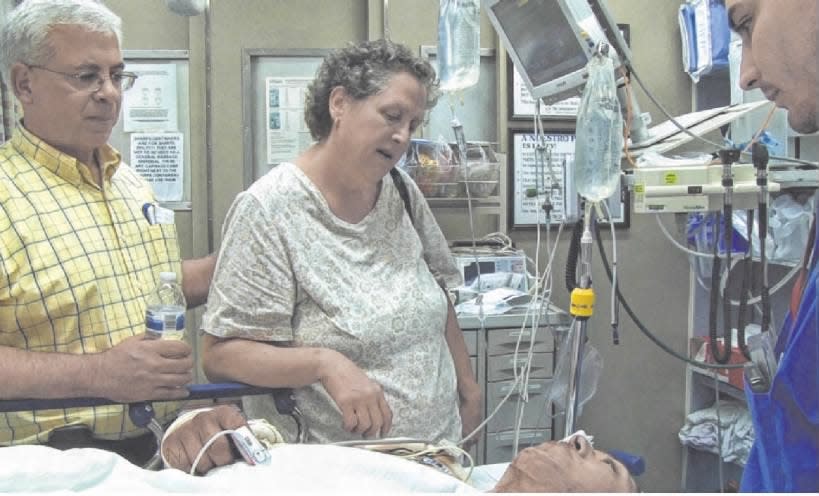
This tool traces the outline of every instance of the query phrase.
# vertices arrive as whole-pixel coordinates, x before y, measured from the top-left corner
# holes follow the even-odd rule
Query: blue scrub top
[[[770,390],[764,393],[754,393],[746,382],[745,390],[755,430],[755,441],[743,474],[741,488],[742,492],[819,492],[819,327],[819,307],[817,303],[817,277],[819,269],[815,259],[819,256],[819,235],[817,235],[814,260],[796,317],[788,316],[778,339],[775,351],[776,356],[781,356]],[[819,194],[815,198],[819,215]]]

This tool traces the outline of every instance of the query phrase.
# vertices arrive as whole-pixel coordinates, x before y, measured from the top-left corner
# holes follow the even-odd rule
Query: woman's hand
[[[346,431],[360,434],[365,438],[383,437],[390,430],[392,422],[392,412],[387,403],[381,386],[366,375],[357,365],[340,353],[327,349],[327,353],[322,362],[319,375],[321,383],[333,399],[341,411],[343,420],[343,427]]]

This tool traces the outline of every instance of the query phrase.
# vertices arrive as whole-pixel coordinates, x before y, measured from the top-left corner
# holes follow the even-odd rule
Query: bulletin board
[[[435,107],[431,109],[423,129],[424,138],[436,140],[442,137],[447,141],[455,141],[452,126],[452,111],[450,107],[451,100],[455,107],[455,114],[463,126],[465,136],[468,141],[481,141],[494,143],[498,141],[497,117],[493,109],[497,109],[497,86],[496,53],[494,49],[481,48],[480,53],[479,79],[476,85],[466,89],[461,94],[454,97],[446,94],[441,95]],[[437,64],[437,47],[422,45],[419,54],[430,61],[435,68],[436,74],[440,74]]]
[[[511,205],[508,210],[509,224],[514,228],[536,227],[547,223],[545,214],[541,207],[544,201],[546,190],[551,190],[550,198],[553,209],[549,220],[551,225],[557,227],[561,222],[579,219],[579,202],[571,171],[571,167],[574,160],[576,140],[574,130],[556,131],[548,131],[544,133],[544,144],[551,153],[551,174],[548,169],[548,164],[543,164],[542,169],[537,159],[535,150],[537,143],[536,135],[528,131],[510,130],[509,141],[508,196]],[[619,187],[607,201],[608,208],[616,226],[627,228],[630,222],[629,201],[628,194]],[[536,196],[529,197],[526,190],[534,190],[540,193]]]
[[[306,85],[311,81],[325,56],[330,53],[331,49],[244,49],[242,56],[242,101],[244,173],[244,186],[248,187],[281,161],[292,160],[313,142],[304,121],[303,108]]]
[[[190,120],[189,83],[189,52],[185,50],[122,50],[127,71],[132,71],[139,74],[134,87],[123,94],[122,111],[119,119],[112,131],[109,141],[122,155],[122,159],[148,180],[162,205],[177,211],[191,210]]]

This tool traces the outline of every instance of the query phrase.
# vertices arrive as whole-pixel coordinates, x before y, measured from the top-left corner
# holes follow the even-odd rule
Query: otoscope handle
[[[759,232],[758,235],[761,242],[764,242],[767,236],[768,213],[767,204],[766,202],[760,202],[758,206],[758,228]]]
[[[752,146],[752,162],[757,171],[757,176],[756,181],[759,188],[759,214],[758,218],[759,226],[759,234],[760,240],[764,242],[767,232],[768,216],[767,207],[768,199],[767,188],[768,184],[767,175],[767,167],[769,159],[769,154],[767,148],[764,144],[755,141]]]

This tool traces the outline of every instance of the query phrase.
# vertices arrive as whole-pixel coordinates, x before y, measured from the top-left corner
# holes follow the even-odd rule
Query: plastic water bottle
[[[479,0],[440,0],[438,27],[438,58],[440,89],[445,92],[453,92],[473,86],[478,82],[480,66],[480,9]]]
[[[623,146],[623,122],[616,91],[612,60],[607,57],[595,57],[589,63],[589,79],[586,85],[577,118],[574,178],[577,192],[589,201],[598,202],[609,198],[615,191],[619,183],[621,155]]]
[[[147,306],[145,322],[146,326],[146,339],[183,339],[185,330],[185,323],[186,301],[181,287],[174,272],[160,272],[160,285],[147,297]]]

